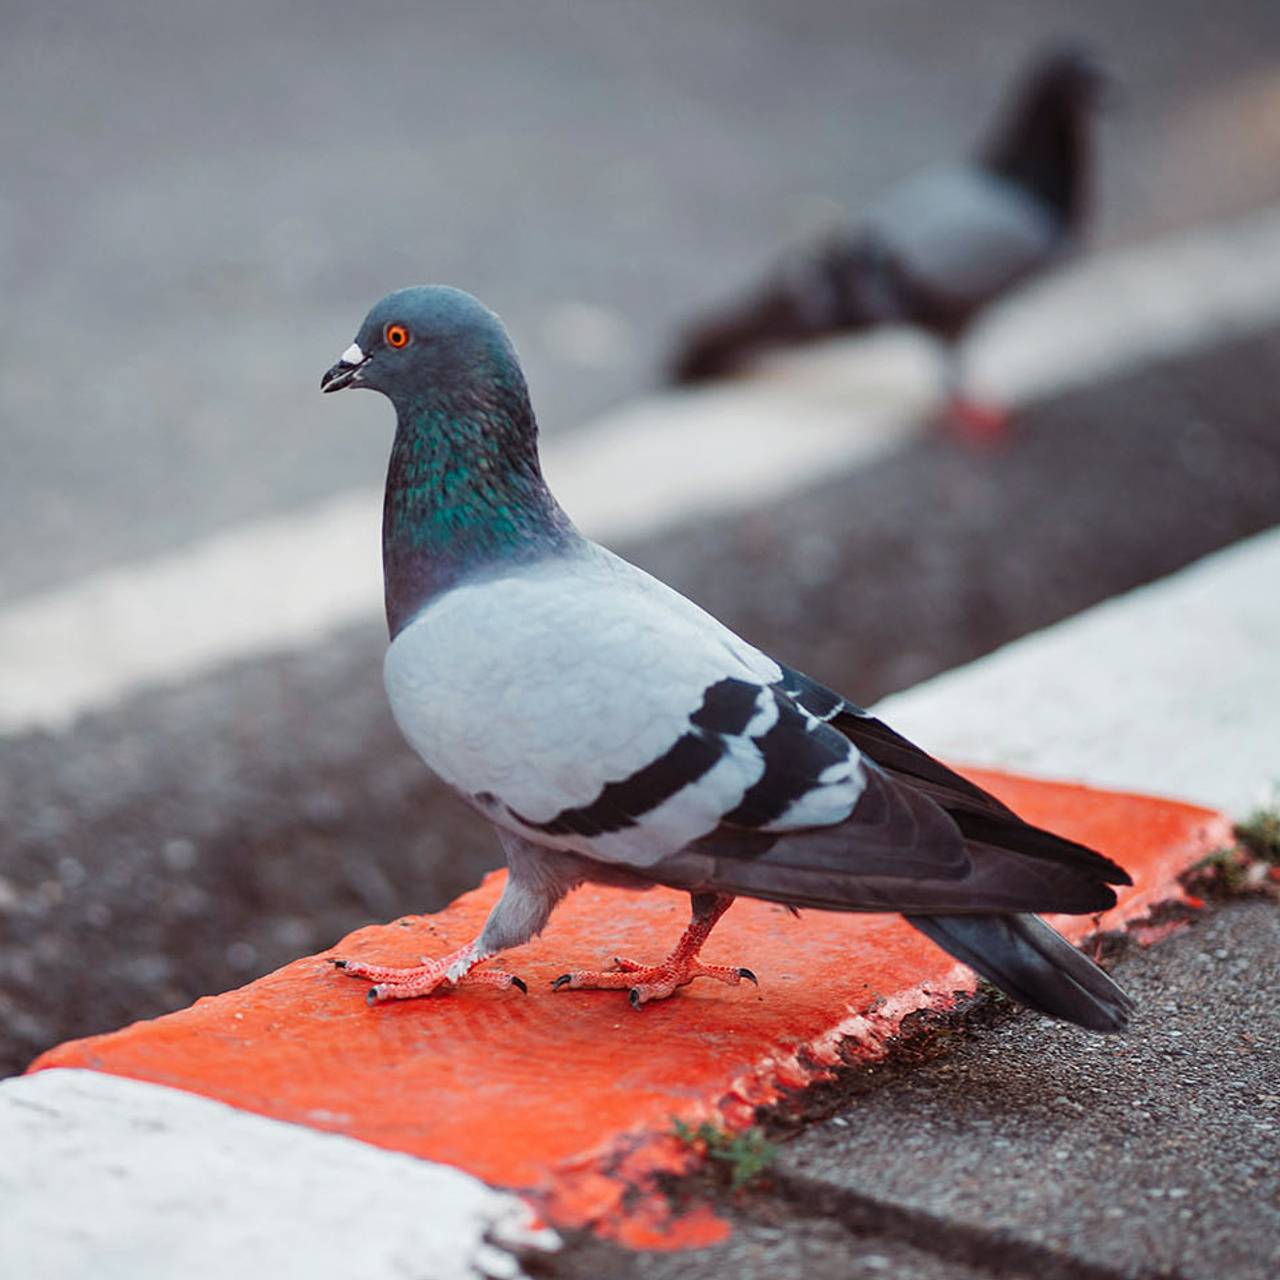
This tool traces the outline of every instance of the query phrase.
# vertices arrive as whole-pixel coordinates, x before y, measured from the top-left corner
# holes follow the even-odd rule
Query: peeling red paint
[[[245,1109],[451,1164],[527,1196],[555,1225],[589,1225],[631,1247],[672,1248],[711,1244],[728,1229],[704,1209],[673,1221],[653,1175],[686,1170],[694,1157],[672,1135],[672,1118],[745,1128],[758,1108],[829,1073],[851,1050],[865,1059],[880,1056],[908,1012],[947,1005],[974,985],[971,975],[898,918],[806,912],[801,920],[772,905],[742,900],[729,912],[705,948],[708,962],[747,964],[760,975],[761,988],[694,984],[670,1000],[635,1013],[620,992],[550,992],[550,981],[567,968],[599,963],[620,952],[641,958],[664,956],[687,920],[687,896],[663,890],[640,894],[587,886],[564,903],[544,935],[505,962],[529,982],[529,996],[477,989],[368,1009],[360,986],[334,971],[324,955],[298,961],[237,991],[201,1000],[189,1009],[109,1034],[66,1044],[43,1055],[32,1068],[86,1067],[190,1090]],[[1168,801],[967,770],[1029,819],[1100,848],[1128,868],[1136,883],[1104,919],[1060,918],[1054,922],[1074,939],[1145,917],[1158,902],[1187,900],[1176,878],[1206,853],[1230,841],[1230,824],[1219,814]],[[501,889],[500,872],[435,916],[359,930],[333,950],[386,963],[415,963],[423,951],[440,952],[472,938]]]
[[[1173,919],[1151,924],[1139,922],[1130,926],[1129,933],[1141,946],[1150,946],[1164,941],[1171,936],[1182,932],[1191,926],[1188,919]]]

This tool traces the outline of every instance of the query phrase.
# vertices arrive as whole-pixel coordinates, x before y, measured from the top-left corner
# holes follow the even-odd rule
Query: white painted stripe
[[[91,1275],[97,1280],[219,1280],[264,1276],[383,1280],[420,1276],[441,1280],[518,1280],[526,1275],[517,1258],[558,1249],[555,1233],[529,1229],[530,1213],[520,1201],[456,1170],[338,1136],[271,1120],[172,1089],[92,1072],[52,1070],[0,1082],[0,1276],[36,1280]]]
[[[1204,559],[1171,577],[1129,593],[880,703],[876,710],[907,736],[928,744],[931,751],[955,760],[1195,801],[1241,816],[1280,795],[1280,527]]]
[[[1077,265],[1017,294],[991,314],[973,351],[972,374],[976,384],[1013,403],[1023,403],[1090,382],[1118,370],[1176,354],[1210,340],[1252,331],[1275,321],[1280,312],[1280,208],[1271,208],[1242,220],[1079,261]]]
[[[361,489],[318,504],[303,513],[253,522],[164,556],[102,572],[83,581],[7,604],[0,613],[0,732],[57,727],[149,684],[183,679],[239,657],[312,642],[334,627],[376,616],[380,600],[377,491]],[[626,407],[545,448],[545,470],[565,506],[585,530],[608,541],[670,522],[775,499],[829,472],[864,463],[912,437],[937,394],[937,370],[926,342],[913,335],[889,333],[774,359],[750,380],[714,389],[656,396]],[[1016,403],[1196,344],[1226,331],[1251,329],[1280,317],[1280,209],[1247,220],[1085,262],[1011,302],[989,323],[974,350],[975,381]]]

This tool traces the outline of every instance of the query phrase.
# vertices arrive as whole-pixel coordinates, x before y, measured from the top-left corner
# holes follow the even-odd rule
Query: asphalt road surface
[[[652,381],[676,320],[741,282],[795,235],[871,198],[905,174],[968,149],[1022,58],[1047,39],[1065,34],[1094,40],[1124,86],[1123,102],[1103,124],[1098,241],[1110,245],[1245,210],[1280,196],[1276,123],[1280,98],[1280,6],[1248,0],[1206,8],[1197,0],[1117,5],[1107,0],[980,0],[967,4],[652,0],[644,4],[502,0],[481,4],[364,0],[358,4],[12,3],[0,3],[0,404],[0,602],[351,486],[376,482],[385,462],[386,432],[368,430],[367,405],[321,403],[315,385],[374,299],[393,286],[430,279],[465,285],[507,316],[525,359],[546,430],[563,430]]]

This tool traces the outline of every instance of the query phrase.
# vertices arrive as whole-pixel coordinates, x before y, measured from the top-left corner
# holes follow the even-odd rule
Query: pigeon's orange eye
[[[402,324],[392,323],[385,326],[384,337],[387,345],[395,349],[405,348],[409,341],[409,332]]]

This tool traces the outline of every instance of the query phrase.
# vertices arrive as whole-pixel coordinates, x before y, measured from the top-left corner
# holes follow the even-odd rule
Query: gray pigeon
[[[397,724],[427,765],[496,827],[510,867],[506,887],[479,937],[453,953],[406,969],[338,960],[348,974],[371,981],[370,1002],[419,996],[461,983],[524,987],[514,975],[475,966],[538,935],[563,895],[585,880],[640,889],[660,883],[690,892],[693,922],[665,962],[565,973],[555,986],[625,988],[637,1008],[700,976],[731,984],[756,978],[746,968],[702,965],[697,954],[715,922],[739,894],[800,908],[902,912],[915,927],[1026,1005],[1101,1032],[1124,1027],[1130,1002],[1106,975],[1031,912],[1095,913],[1112,906],[1126,872],[1097,852],[1033,826],[857,706],[761,652],[673,590],[581,535],[547,489],[539,465],[536,424],[517,357],[499,320],[465,292],[433,285],[394,292],[372,308],[353,344],[321,380],[324,392],[359,386],[386,394],[398,413],[382,519],[385,598],[390,637],[384,679]]]
[[[688,384],[728,374],[766,348],[892,323],[914,323],[946,343],[953,412],[977,431],[998,431],[1003,425],[992,411],[963,398],[954,344],[976,315],[1015,285],[1058,261],[1076,242],[1087,205],[1088,115],[1103,82],[1095,63],[1080,48],[1057,48],[1039,57],[1027,71],[988,142],[970,164],[927,172],[894,189],[853,227],[794,253],[762,286],[734,304],[694,325],[682,340],[672,365],[672,381]]]

